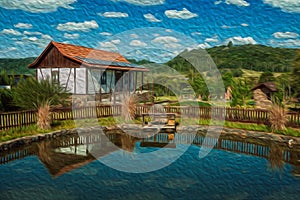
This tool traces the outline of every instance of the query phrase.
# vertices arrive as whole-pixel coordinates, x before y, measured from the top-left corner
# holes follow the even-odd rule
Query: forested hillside
[[[21,58],[17,59],[5,58],[0,58],[0,71],[6,70],[5,71],[9,74],[33,74],[34,72],[34,70],[29,69],[26,67],[36,59],[34,58],[31,57],[27,58]]]
[[[296,55],[297,49],[280,48],[276,48],[267,46],[259,45],[252,45],[248,45],[234,46],[229,45],[225,46],[217,46],[206,50],[213,60],[219,69],[229,68],[234,69],[246,69],[258,71],[282,72],[286,72],[291,71],[294,60]],[[184,71],[188,72],[190,68],[190,64],[186,62],[180,55],[167,62],[168,65],[180,71]],[[202,56],[203,61],[208,58],[203,54],[203,50],[193,50],[191,53],[195,55],[199,54],[200,58]],[[210,71],[210,66],[209,65],[205,66],[200,67],[206,71]]]

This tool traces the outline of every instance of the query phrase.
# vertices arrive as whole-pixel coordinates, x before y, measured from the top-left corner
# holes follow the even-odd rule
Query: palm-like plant
[[[38,81],[38,80],[33,78],[29,78],[20,82],[13,90],[13,98],[14,104],[22,108],[27,109],[36,109],[38,118],[37,124],[39,129],[49,129],[51,126],[51,108],[56,105],[62,104],[66,100],[69,95],[65,89],[65,88],[56,82],[52,82],[48,77],[47,79]]]

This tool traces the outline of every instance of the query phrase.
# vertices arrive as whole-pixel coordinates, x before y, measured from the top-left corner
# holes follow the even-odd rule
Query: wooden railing
[[[179,116],[186,118],[212,119],[219,120],[223,119],[227,121],[252,123],[265,124],[269,123],[269,110],[234,108],[214,107],[170,106],[162,106],[140,105],[136,107],[136,113],[139,117],[143,113],[175,113]],[[90,118],[96,118],[113,116],[117,116],[121,114],[121,105],[102,105],[95,107],[86,107],[74,109],[70,108],[61,108],[52,110],[52,120],[66,120]],[[17,112],[0,113],[0,130],[23,126],[33,124],[37,122],[37,118],[36,111],[21,111]],[[300,127],[300,113],[288,113],[287,125],[291,127]]]

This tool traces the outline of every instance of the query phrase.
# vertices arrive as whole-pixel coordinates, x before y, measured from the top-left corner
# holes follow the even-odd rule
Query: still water
[[[188,149],[181,157],[171,164],[159,170],[146,173],[129,173],[116,170],[105,165],[93,157],[89,151],[92,144],[84,144],[78,136],[69,136],[41,142],[0,154],[1,159],[0,170],[0,199],[137,199],[234,199],[238,200],[249,199],[300,199],[300,183],[298,159],[299,153],[289,151],[273,145],[265,146],[260,146],[254,143],[245,143],[234,141],[222,141],[218,148],[213,149],[206,157],[199,159],[199,153],[200,145],[195,142],[190,146],[179,140],[173,141],[169,140],[171,152],[184,148]],[[134,159],[135,155],[159,150],[165,144],[161,141],[150,139],[148,141],[132,139],[132,137],[125,139],[121,136],[114,135],[111,140],[120,148],[125,149],[127,153],[122,152],[117,148],[102,154],[97,159],[107,159],[112,156],[126,156]],[[200,141],[199,135],[193,141]]]

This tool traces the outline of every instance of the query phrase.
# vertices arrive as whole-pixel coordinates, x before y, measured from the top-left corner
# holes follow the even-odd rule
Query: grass
[[[79,120],[73,121],[75,120],[56,121],[52,124],[51,128],[47,130],[44,130],[38,129],[37,125],[32,125],[15,128],[10,129],[8,130],[0,131],[0,142],[3,142],[26,136],[28,136],[40,134],[47,133],[59,130],[68,129],[72,129],[78,127],[90,127],[99,125],[102,126],[112,126],[121,123],[125,123],[125,120],[122,119],[118,117],[106,117],[104,118],[100,118],[99,117],[98,122],[94,119],[87,119]],[[140,124],[142,124],[141,119],[136,119],[138,120],[133,120],[133,123]]]
[[[220,125],[228,128],[241,129],[251,131],[267,132],[271,133],[272,131],[270,127],[266,125],[262,124],[250,123],[234,122],[224,121],[226,122],[216,121],[212,122],[212,124],[210,120],[200,120],[192,119],[188,119],[180,122],[179,120],[178,122],[183,125],[213,125],[220,126]],[[277,130],[273,132],[277,134],[287,135],[291,136],[300,137],[300,129],[297,129],[288,127],[284,130]]]
[[[211,106],[210,104],[206,102],[202,102],[198,101],[199,102],[195,101],[185,101],[183,102],[171,103],[170,106],[201,106],[199,107],[206,106]]]
[[[263,72],[256,71],[252,70],[242,69],[243,73],[242,77],[245,78],[257,78],[257,80],[258,80],[260,76]],[[284,73],[280,72],[273,72],[274,76],[274,77],[278,77]]]
[[[167,100],[174,101],[178,101],[178,98],[175,96],[158,96],[160,97],[156,97],[155,100],[156,101],[169,101]]]
[[[0,131],[0,142],[3,142],[26,136],[36,135],[38,134],[47,133],[59,130],[68,129],[72,129],[78,127],[88,127],[100,125],[101,126],[111,126],[127,122],[119,117],[106,117],[98,119],[98,122],[94,120],[90,119],[76,120],[76,123],[72,120],[60,121],[55,121],[52,125],[51,129],[47,130],[42,130],[38,129],[36,125],[25,126],[23,127],[11,129],[4,131]],[[250,131],[273,132],[269,126],[262,124],[246,123],[236,122],[232,122],[224,121],[224,127],[237,129],[241,129]],[[219,121],[215,121],[210,124],[210,120],[205,120],[187,119],[182,121],[176,120],[182,125],[223,125],[223,123]],[[284,130],[280,130],[274,131],[274,133],[292,136],[300,137],[300,129],[296,129],[288,127]],[[131,122],[137,124],[142,124],[141,118],[134,120]]]
[[[64,121],[64,122],[57,124],[53,125],[51,129],[45,130],[38,129],[37,125],[23,126],[24,127],[13,128],[8,130],[2,131],[0,131],[0,142],[3,142],[26,136],[36,135],[39,134],[46,133],[58,130],[65,129],[70,129],[76,127],[69,121]]]

